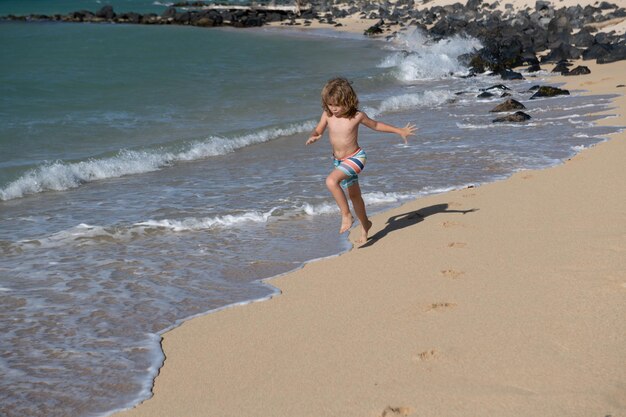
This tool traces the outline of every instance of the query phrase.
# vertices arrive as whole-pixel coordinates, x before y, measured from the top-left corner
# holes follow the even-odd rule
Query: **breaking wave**
[[[399,81],[408,82],[419,80],[436,79],[466,74],[469,70],[458,60],[459,56],[480,48],[480,42],[473,38],[459,36],[433,41],[419,29],[409,33],[400,35],[394,40],[394,47],[400,50],[387,57],[378,66],[382,68],[394,68],[393,74]]]
[[[375,108],[371,107],[365,107],[364,110],[370,117],[376,117],[383,113],[400,111],[418,108],[426,108],[436,107],[454,100],[455,96],[453,92],[448,90],[430,90],[419,93],[409,93],[390,97],[382,101],[379,106]]]
[[[250,145],[269,141],[280,137],[292,135],[310,131],[315,127],[315,121],[308,121],[301,124],[293,124],[286,127],[271,128],[232,138],[216,137],[210,137],[206,140],[193,142],[178,151],[162,148],[158,150],[121,150],[114,156],[107,158],[93,159],[77,162],[70,162],[58,161],[42,165],[28,171],[20,177],[0,190],[0,200],[9,200],[46,191],[60,191],[76,188],[85,183],[128,175],[152,172],[176,162],[183,161],[191,161],[213,156],[226,154]]]

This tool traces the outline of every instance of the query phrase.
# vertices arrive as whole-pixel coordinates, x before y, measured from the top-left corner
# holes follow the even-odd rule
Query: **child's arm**
[[[321,138],[327,126],[327,117],[326,112],[323,112],[323,113],[318,124],[311,134],[309,138],[306,142],[305,144],[307,145],[311,144],[315,142]]]
[[[407,137],[413,135],[417,129],[415,125],[408,123],[404,128],[400,128],[374,120],[369,118],[365,113],[361,112],[362,118],[361,123],[373,130],[381,132],[389,133],[393,133],[397,134],[403,138],[406,145],[407,143]]]

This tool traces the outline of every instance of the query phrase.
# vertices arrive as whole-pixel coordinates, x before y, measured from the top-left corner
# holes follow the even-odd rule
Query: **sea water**
[[[419,196],[502,179],[521,169],[549,167],[604,139],[614,128],[593,126],[594,114],[611,106],[609,96],[582,96],[581,92],[550,99],[530,100],[530,87],[543,81],[537,78],[506,82],[514,98],[524,102],[532,119],[524,124],[493,124],[490,109],[502,101],[499,88],[492,99],[477,99],[480,90],[502,82],[493,77],[462,78],[467,71],[455,58],[479,46],[478,41],[459,37],[435,42],[409,30],[392,43],[321,31],[203,29],[189,27],[0,22],[0,350],[0,414],[8,416],[93,416],[130,406],[147,397],[163,359],[159,334],[189,317],[232,304],[271,297],[276,290],[258,281],[299,267],[307,261],[348,250],[347,237],[337,234],[341,218],[323,180],[333,167],[327,140],[303,146],[321,113],[319,93],[326,79],[339,75],[350,78],[368,115],[398,126],[413,121],[420,129],[406,146],[399,137],[361,129],[360,143],[368,152],[368,164],[360,179],[368,210],[373,214]]]

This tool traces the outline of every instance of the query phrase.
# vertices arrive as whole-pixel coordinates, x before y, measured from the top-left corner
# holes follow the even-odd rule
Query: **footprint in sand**
[[[449,202],[448,205],[450,207],[462,207],[463,205],[463,204],[456,202]]]
[[[463,224],[458,222],[452,221],[446,221],[442,223],[442,226],[445,228],[462,227],[466,226]]]
[[[457,279],[462,275],[464,274],[464,272],[451,269],[446,269],[448,270],[442,270],[441,273],[443,276],[448,278]]]
[[[529,174],[522,176],[522,179],[526,180],[529,179],[533,178],[533,175]]]
[[[449,249],[450,248],[464,248],[468,245],[466,243],[462,242],[452,242],[448,244]]]
[[[381,417],[398,417],[400,416],[405,417],[412,413],[412,409],[408,407],[394,407],[388,406],[388,407],[384,409],[381,415]]]
[[[444,302],[439,302],[437,303],[433,303],[428,306],[425,311],[439,310],[439,311],[456,307],[458,305],[454,303]]]
[[[432,349],[419,353],[414,359],[418,361],[427,361],[435,359],[440,356],[439,355],[439,354],[436,350]]]
[[[465,193],[467,194],[463,194],[462,197],[466,198],[470,198],[476,196],[476,193]]]

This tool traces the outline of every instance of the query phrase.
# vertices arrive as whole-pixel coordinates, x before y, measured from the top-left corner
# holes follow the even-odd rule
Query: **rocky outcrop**
[[[186,25],[203,27],[224,26],[229,26],[245,28],[261,26],[267,22],[280,21],[291,21],[297,17],[293,12],[280,9],[272,10],[268,9],[242,8],[231,8],[187,10],[180,10],[173,6],[168,7],[160,16],[154,13],[142,14],[132,12],[116,14],[112,6],[104,6],[95,13],[83,10],[63,15],[49,15],[9,16],[2,18],[7,20],[30,21],[49,21],[134,24],[171,25]],[[206,6],[206,3],[196,2],[193,4]]]

